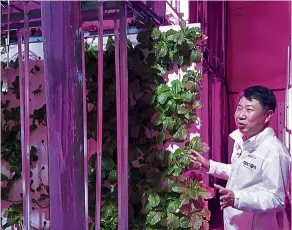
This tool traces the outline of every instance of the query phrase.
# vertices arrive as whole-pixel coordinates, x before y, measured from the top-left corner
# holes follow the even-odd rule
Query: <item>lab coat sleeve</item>
[[[231,164],[226,164],[218,162],[211,160],[210,161],[210,168],[208,173],[218,178],[228,180],[231,172]]]
[[[285,197],[287,193],[288,188],[288,184],[290,177],[290,173],[291,159],[283,154],[280,154],[265,160],[262,167],[263,172],[262,177],[262,189],[258,189],[257,191],[234,191],[234,208],[244,211],[259,212],[268,211],[272,210],[277,211],[284,209],[285,201]]]

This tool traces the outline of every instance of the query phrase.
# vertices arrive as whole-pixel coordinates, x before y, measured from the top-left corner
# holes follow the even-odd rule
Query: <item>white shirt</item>
[[[209,173],[219,178],[228,180],[226,187],[234,192],[235,198],[234,207],[228,207],[224,209],[224,230],[284,230],[283,223],[285,215],[284,211],[285,205],[285,198],[290,196],[289,181],[290,183],[291,158],[287,149],[279,140],[276,136],[272,128],[268,127],[260,133],[253,137],[245,141],[242,140],[242,135],[238,129],[229,135],[235,140],[231,161],[231,164],[224,164],[210,160],[210,168]]]

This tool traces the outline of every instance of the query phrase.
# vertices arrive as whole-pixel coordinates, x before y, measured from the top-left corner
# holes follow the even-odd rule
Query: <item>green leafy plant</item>
[[[213,197],[213,191],[204,185],[200,174],[187,175],[188,170],[198,167],[191,162],[188,152],[191,148],[201,153],[207,150],[207,145],[198,137],[189,140],[188,128],[198,119],[197,109],[201,108],[200,97],[200,90],[201,72],[195,69],[185,70],[180,80],[175,80],[167,84],[167,74],[177,68],[184,68],[195,62],[200,64],[201,60],[200,44],[202,39],[200,28],[192,28],[182,27],[179,31],[172,30],[164,32],[151,28],[144,30],[137,35],[138,44],[134,46],[128,41],[129,110],[129,168],[129,229],[137,230],[186,229],[208,229],[208,223],[210,216],[206,201]],[[117,229],[118,220],[117,197],[117,161],[116,96],[114,40],[109,35],[104,54],[103,72],[104,70],[103,121],[102,192],[101,225],[102,229],[111,230]],[[88,107],[87,117],[88,125],[88,139],[96,139],[97,103],[97,46],[86,44],[85,49],[87,99]],[[89,156],[88,162],[89,172],[88,179],[90,230],[95,228],[95,195],[96,153]],[[8,140],[14,140],[19,132],[19,107],[5,112],[7,117],[13,118],[18,126],[17,130],[3,127],[2,132],[6,135]],[[31,130],[36,130],[38,124],[46,124],[45,107],[34,111],[31,116],[32,120]],[[41,193],[39,201],[48,198],[48,186],[41,184],[36,190]],[[10,158],[7,153],[7,161],[21,162],[20,142],[17,142],[17,158]],[[165,150],[167,142],[177,143],[181,146],[174,151]],[[19,79],[12,84],[12,90],[19,100]],[[1,103],[3,111],[8,108],[9,100]],[[4,180],[10,180],[7,176],[1,175]],[[41,93],[39,87],[33,94]]]
[[[18,229],[22,229],[22,193],[20,201],[10,201],[9,198],[11,190],[16,182],[22,178],[21,148],[21,144],[20,133],[21,129],[20,112],[20,106],[12,107],[10,105],[10,100],[5,100],[5,104],[1,100],[1,107],[3,116],[3,120],[1,130],[1,157],[8,167],[11,174],[11,177],[1,173],[1,180],[3,184],[1,188],[1,199],[12,203],[6,211],[4,212],[3,217],[8,218],[5,224],[1,225],[4,230],[9,227],[15,225]],[[32,118],[31,131],[35,131],[38,127],[35,121],[38,121],[38,125],[46,125],[46,105],[44,104],[40,109],[34,110],[34,113],[30,117]],[[47,186],[41,182],[36,190],[40,193],[40,197],[38,200],[32,199],[32,203],[37,205],[39,207],[43,208],[39,203],[49,198],[47,188],[44,192],[42,188]],[[33,144],[30,148],[30,162],[31,168],[35,168],[35,163],[38,159],[38,150]],[[16,99],[20,99],[19,90],[19,76],[16,76],[15,80],[9,88]],[[35,190],[31,188],[31,192],[35,192]],[[31,172],[31,178],[32,176],[32,170]],[[31,186],[33,182],[31,181]]]
[[[167,71],[171,71],[176,65],[181,68],[192,63],[201,61],[200,43],[202,35],[199,28],[190,28],[182,27],[180,31],[171,30],[165,33],[150,29],[139,33],[137,39],[139,43],[135,46],[128,42],[129,109],[129,161],[130,169],[129,180],[130,184],[129,209],[129,229],[206,229],[210,216],[205,200],[212,198],[214,192],[203,184],[199,174],[192,178],[186,177],[185,172],[196,167],[191,161],[188,152],[191,148],[201,152],[206,151],[207,145],[201,142],[200,136],[188,141],[188,127],[198,119],[196,110],[201,108],[200,97],[200,87],[201,73],[196,70],[186,70],[180,80],[174,80],[170,84],[166,84]],[[104,115],[102,177],[103,182],[102,195],[102,229],[117,229],[117,187],[116,172],[117,158],[115,74],[114,41],[110,36],[104,52],[104,84],[103,111]],[[86,51],[87,98],[90,109],[88,113],[88,138],[96,138],[97,84],[96,57],[97,47],[87,44]],[[89,184],[89,193],[90,215],[92,222],[90,226],[94,227],[95,181],[95,163],[90,163]],[[165,145],[168,141],[181,143],[182,147],[172,152],[165,150]],[[89,162],[95,162],[96,154],[90,157]]]

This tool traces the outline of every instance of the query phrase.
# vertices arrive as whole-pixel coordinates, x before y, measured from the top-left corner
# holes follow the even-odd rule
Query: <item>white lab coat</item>
[[[228,180],[226,187],[234,192],[235,198],[235,202],[234,207],[228,207],[224,209],[224,230],[284,230],[284,223],[287,219],[284,210],[286,196],[290,197],[290,186],[289,188],[290,178],[291,158],[287,149],[277,138],[272,128],[268,127],[257,135],[245,141],[242,140],[242,135],[238,129],[229,135],[235,140],[231,161],[231,164],[224,164],[210,160],[210,168],[209,173],[216,177]]]

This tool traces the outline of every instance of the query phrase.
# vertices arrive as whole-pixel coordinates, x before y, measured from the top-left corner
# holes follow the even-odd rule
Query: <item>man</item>
[[[288,151],[276,136],[272,128],[268,126],[276,107],[276,98],[272,91],[262,86],[253,86],[244,90],[244,93],[239,102],[235,114],[235,121],[238,129],[229,135],[235,140],[235,142],[231,159],[231,164],[225,164],[206,159],[206,158],[194,151],[190,151],[190,155],[193,159],[195,163],[208,170],[208,173],[222,179],[228,180],[226,188],[218,185],[213,186],[220,191],[220,203],[221,209],[224,209],[224,230],[286,230],[283,226],[284,217],[285,199],[289,194],[289,190],[291,159]]]

